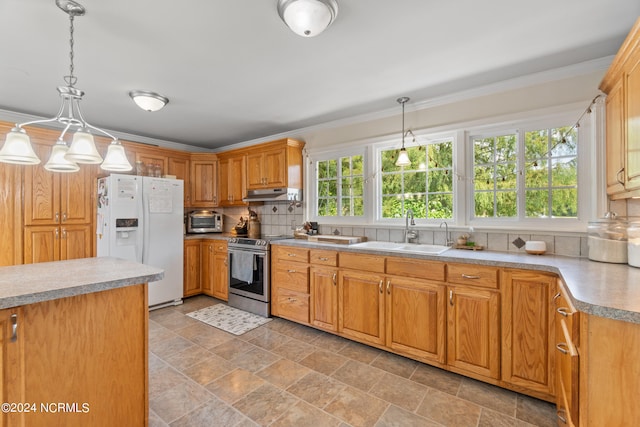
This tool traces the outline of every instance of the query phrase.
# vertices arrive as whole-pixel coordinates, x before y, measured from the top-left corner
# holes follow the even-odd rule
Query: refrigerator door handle
[[[142,236],[139,236],[136,249],[138,254],[141,252],[141,256],[139,255],[139,263],[148,263],[149,251],[148,245],[144,243],[149,241],[149,233],[150,221],[149,214],[150,216],[148,195],[144,192],[144,177],[139,184],[141,197],[138,198],[139,201],[138,212],[142,212]]]

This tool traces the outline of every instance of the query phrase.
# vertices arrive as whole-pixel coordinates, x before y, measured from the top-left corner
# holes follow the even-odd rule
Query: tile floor
[[[188,317],[183,314],[220,302],[213,298],[200,296],[187,299],[183,305],[150,312],[149,338],[150,352],[149,372],[150,426],[195,427],[206,426],[272,426],[276,427],[365,426],[387,427],[396,426],[555,426],[555,408],[551,404],[441,370],[424,364],[278,318],[241,336],[232,335]]]

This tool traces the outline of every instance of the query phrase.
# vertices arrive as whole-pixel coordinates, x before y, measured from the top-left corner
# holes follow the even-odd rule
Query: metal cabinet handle
[[[227,266],[228,266],[228,258],[225,258],[224,261],[224,265]]]
[[[452,307],[454,305],[453,296],[453,290],[449,290],[449,302]]]
[[[10,316],[11,328],[11,336],[10,341],[13,342],[17,341],[17,329],[18,325],[17,318],[17,314],[13,314]]]
[[[213,252],[213,246],[211,245],[208,246],[209,252]]]
[[[569,315],[568,311],[567,313],[568,308],[564,307],[558,307],[556,311],[560,314],[565,317],[568,317]]]
[[[564,354],[568,354],[568,345],[565,343],[558,343],[556,346],[556,347],[560,352]]]
[[[391,293],[390,286],[391,281],[389,280],[388,279],[386,288],[387,294],[390,294]]]
[[[461,274],[462,278],[469,279],[480,279],[481,277],[482,276],[473,275]]]
[[[287,255],[290,257],[295,257],[298,256],[294,253],[288,253]]]
[[[296,270],[292,270],[290,269],[286,271],[289,273],[296,273]]]
[[[558,299],[561,295],[561,293],[559,292],[555,294],[553,298],[554,301]]]
[[[319,260],[322,261],[328,261],[328,258],[326,257],[320,257]]]
[[[565,411],[564,409],[559,409],[556,414],[558,419],[564,424],[568,423],[567,422],[566,416],[562,416],[564,415]],[[562,413],[563,415],[561,415]]]
[[[379,291],[381,295],[383,292],[383,280],[381,279],[379,283]]]
[[[67,230],[63,228],[62,231],[62,238],[65,239],[67,238]]]
[[[60,235],[59,230],[57,227],[55,230],[55,239],[58,240]]]
[[[291,302],[296,302],[297,300],[297,299],[289,297],[288,296],[288,301]]]
[[[59,212],[55,212],[54,220],[56,223],[59,222],[60,217]]]
[[[333,283],[334,287],[337,283],[336,278],[337,278],[337,274],[335,273],[333,273],[332,282],[333,280]]]
[[[67,220],[67,214],[65,211],[62,215],[62,222],[66,222]]]

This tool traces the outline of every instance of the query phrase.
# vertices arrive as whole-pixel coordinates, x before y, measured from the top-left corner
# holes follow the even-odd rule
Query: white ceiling
[[[407,96],[416,102],[476,87],[615,54],[640,12],[639,0],[545,0],[527,1],[501,0],[339,0],[339,15],[331,27],[315,38],[298,37],[283,24],[276,11],[277,0],[109,0],[79,0],[88,12],[75,20],[75,61],[76,87],[86,92],[81,108],[89,123],[112,130],[202,147],[213,148],[279,134],[340,119],[398,107],[396,97]],[[1,0],[0,5],[0,109],[51,118],[58,110],[59,98],[56,90],[69,70],[69,20],[52,0]],[[140,110],[127,96],[131,89],[158,91],[171,99],[164,109],[153,114]]]

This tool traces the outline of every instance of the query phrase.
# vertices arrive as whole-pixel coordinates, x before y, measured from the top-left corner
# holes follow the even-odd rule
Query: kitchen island
[[[114,258],[88,258],[67,261],[0,267],[0,323],[2,327],[2,426],[77,426],[148,425],[148,326],[147,283],[161,279],[164,275],[161,269]]]

